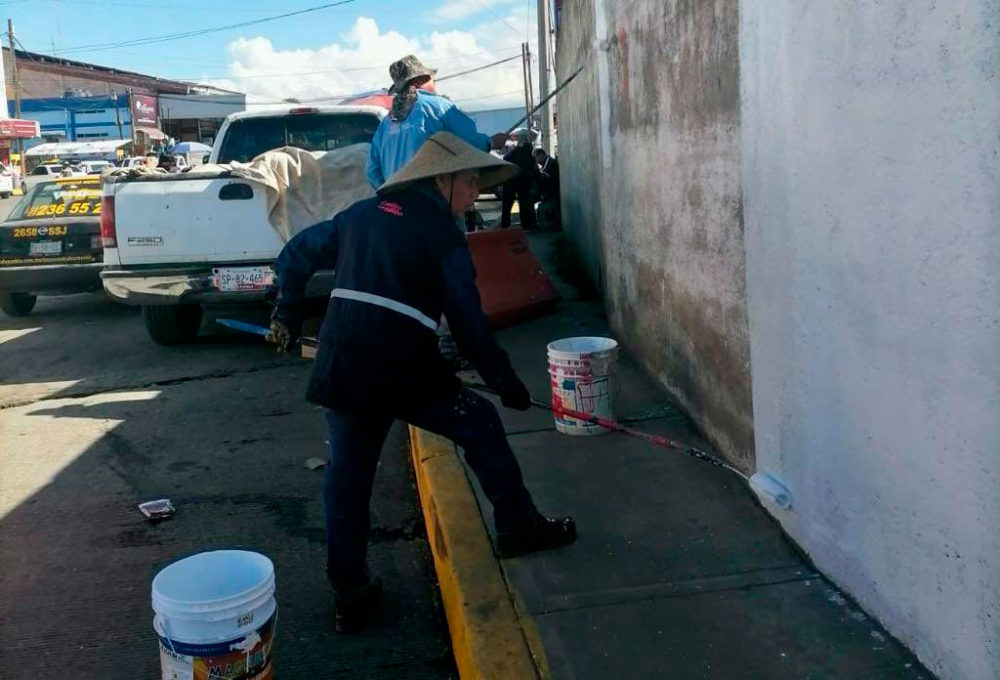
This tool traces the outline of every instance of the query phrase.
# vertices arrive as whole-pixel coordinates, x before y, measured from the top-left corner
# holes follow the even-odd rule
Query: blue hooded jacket
[[[408,115],[402,121],[393,121],[389,115],[383,118],[372,140],[366,172],[369,182],[376,189],[412,158],[427,138],[442,130],[451,132],[478,149],[489,151],[491,147],[490,137],[477,131],[476,122],[445,97],[418,90],[417,99]]]

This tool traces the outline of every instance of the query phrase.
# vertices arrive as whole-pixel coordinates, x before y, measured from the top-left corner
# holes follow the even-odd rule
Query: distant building
[[[244,94],[207,86],[161,78],[47,55],[15,50],[21,90],[21,118],[38,121],[42,137],[25,141],[25,148],[48,142],[81,142],[124,139],[134,141],[134,152],[140,152],[163,143],[171,137],[178,141],[196,141],[211,144],[223,119],[229,114],[246,109],[246,98]],[[11,56],[9,48],[3,48],[3,60],[9,109],[14,112],[14,85],[10,66]]]
[[[466,112],[476,123],[479,131],[489,134],[507,131],[524,118],[526,111],[522,105],[516,107]],[[539,115],[535,113],[532,117],[532,129],[537,132],[540,127]],[[553,127],[553,143],[551,147],[555,148],[555,128]],[[521,122],[517,127],[527,127],[527,123]],[[557,114],[554,115],[557,124],[558,119]],[[552,105],[555,112],[555,104]],[[540,141],[536,137],[536,142]]]
[[[507,130],[524,117],[526,112],[524,106],[498,109],[475,111],[467,111],[468,115],[476,122],[477,129],[488,134]]]

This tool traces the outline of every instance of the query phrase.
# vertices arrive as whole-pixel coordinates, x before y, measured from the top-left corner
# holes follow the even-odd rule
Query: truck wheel
[[[0,199],[6,199],[10,197],[12,193],[13,192],[0,192]]]
[[[0,294],[0,308],[9,316],[14,317],[27,316],[33,309],[36,303],[37,297],[30,293],[2,291]]]
[[[161,345],[174,345],[188,343],[194,341],[198,334],[202,315],[201,307],[196,304],[187,304],[183,305],[155,306],[142,306],[142,315],[148,334],[153,341]]]

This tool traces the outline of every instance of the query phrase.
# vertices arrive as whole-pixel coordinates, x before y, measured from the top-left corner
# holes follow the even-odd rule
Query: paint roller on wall
[[[792,502],[791,494],[786,486],[773,475],[759,471],[748,478],[743,472],[710,454],[695,447],[683,444],[662,436],[645,433],[619,423],[588,414],[581,413],[560,408],[561,413],[577,419],[592,423],[604,428],[638,438],[657,446],[679,451],[695,458],[732,472],[744,480],[760,499],[769,501],[783,510],[791,509]],[[232,319],[217,319],[217,323],[237,331],[265,337],[269,329],[262,326]],[[493,394],[498,394],[481,382],[463,381],[466,387]],[[553,407],[548,403],[532,398],[532,404],[543,409],[554,411]]]
[[[750,487],[760,498],[769,500],[780,508],[784,510],[790,509],[792,502],[791,494],[785,485],[772,475],[764,472],[757,472],[750,477],[748,481]]]

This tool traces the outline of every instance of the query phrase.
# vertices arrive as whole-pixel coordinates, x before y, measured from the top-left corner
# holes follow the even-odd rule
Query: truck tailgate
[[[134,179],[115,182],[104,193],[113,196],[118,255],[123,266],[150,264],[248,262],[270,260],[276,257],[284,242],[268,222],[265,190],[261,187],[242,179],[227,177],[184,179],[171,177],[167,179]]]

